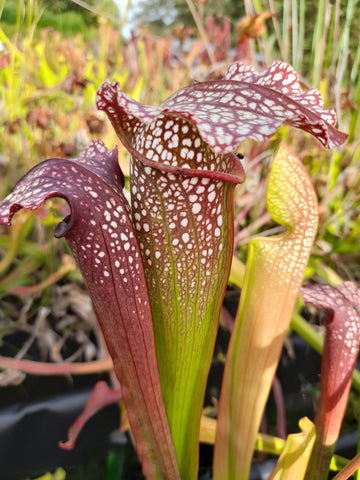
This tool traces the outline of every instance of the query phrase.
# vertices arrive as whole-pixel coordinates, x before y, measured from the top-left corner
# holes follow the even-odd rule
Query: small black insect
[[[72,216],[68,215],[59,223],[56,226],[54,230],[54,234],[55,238],[61,238],[65,236],[69,229],[70,219],[71,221],[71,217]]]

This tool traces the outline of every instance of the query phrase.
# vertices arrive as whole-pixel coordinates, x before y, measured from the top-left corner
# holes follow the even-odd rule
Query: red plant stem
[[[286,432],[286,421],[285,410],[284,399],[281,385],[279,379],[274,375],[272,387],[277,413],[277,429],[278,437],[285,439],[287,435]]]
[[[335,476],[333,480],[348,480],[352,474],[353,475],[360,467],[360,451],[339,473]]]
[[[90,362],[82,363],[68,363],[64,362],[60,363],[54,363],[40,362],[25,360],[20,360],[8,357],[0,356],[0,368],[4,369],[8,368],[20,370],[26,373],[37,375],[49,375],[53,376],[58,375],[65,375],[69,374],[74,375],[84,375],[111,371],[113,368],[113,364],[110,357]]]
[[[220,324],[221,322],[226,327],[229,332],[230,333],[231,333],[233,329],[234,319],[233,317],[227,309],[223,306],[221,310]]]

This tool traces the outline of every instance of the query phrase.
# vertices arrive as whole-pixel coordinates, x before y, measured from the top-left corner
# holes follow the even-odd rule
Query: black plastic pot
[[[119,410],[116,405],[110,406],[100,411],[90,419],[79,436],[74,449],[70,451],[63,450],[58,445],[59,440],[66,440],[68,429],[80,413],[91,393],[91,389],[87,389],[69,393],[46,397],[36,401],[17,403],[0,410],[0,450],[1,480],[19,480],[40,475],[59,466],[65,467],[83,464],[89,461],[95,456],[105,452],[114,445],[114,430],[119,423]],[[116,443],[128,444],[125,434],[118,432],[116,436]]]
[[[29,375],[21,386],[2,388],[0,403],[0,480],[20,480],[41,475],[60,466],[67,468],[86,464],[99,454],[105,456],[109,449],[125,452],[125,456],[134,459],[126,476],[120,477],[129,480],[141,479],[141,468],[132,447],[125,434],[119,432],[119,409],[115,404],[100,411],[90,419],[79,436],[74,449],[70,451],[59,449],[58,442],[66,440],[68,430],[83,409],[95,383],[99,380],[107,379],[106,375],[101,376],[97,375],[80,377],[74,377],[71,383],[67,377],[37,377]],[[290,337],[293,356],[284,348],[277,371],[277,376],[282,387],[286,412],[286,420],[289,433],[298,431],[298,420],[303,416],[314,417],[314,401],[311,387],[319,384],[320,366],[320,356],[309,347],[304,340],[295,334]],[[220,392],[223,364],[218,358],[219,351],[225,354],[230,336],[227,330],[220,328],[215,349],[215,353],[210,371],[204,405],[212,404],[212,397],[218,397]],[[200,445],[200,477],[210,479],[213,449],[207,445]],[[339,454],[350,457],[356,453],[357,432],[351,432],[340,439],[337,450]],[[250,480],[266,480],[274,466],[276,459],[269,459],[259,465],[253,465]],[[273,397],[270,395],[267,408],[268,433],[276,434],[276,410]],[[227,306],[235,315],[238,299],[238,292],[229,291],[226,298]],[[104,472],[97,477],[92,475],[91,480],[105,480]]]

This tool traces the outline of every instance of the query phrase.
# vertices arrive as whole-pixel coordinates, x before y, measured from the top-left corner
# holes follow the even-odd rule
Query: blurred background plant
[[[142,0],[135,2],[104,0],[100,2],[76,0],[3,0],[0,5],[0,196],[5,197],[19,178],[30,168],[43,159],[56,156],[75,157],[94,138],[101,138],[110,148],[118,141],[101,113],[96,110],[94,100],[97,87],[106,79],[117,80],[130,96],[144,103],[158,104],[176,90],[191,82],[221,76],[231,61],[240,60],[253,64],[259,70],[278,58],[292,64],[299,74],[304,88],[319,87],[327,108],[336,108],[339,128],[349,133],[349,141],[343,149],[327,152],[313,139],[299,131],[283,127],[279,133],[300,157],[310,174],[320,202],[320,227],[306,274],[307,279],[336,285],[345,280],[360,282],[360,122],[358,114],[360,106],[360,12],[357,0],[286,1],[186,0]],[[16,217],[13,229],[0,229],[0,354],[16,358],[52,362],[75,362],[96,360],[106,356],[91,305],[65,242],[52,240],[52,228],[66,213],[67,205],[56,199],[50,201],[37,213],[22,212]],[[248,162],[247,182],[236,190],[236,218],[235,251],[237,259],[230,280],[232,287],[227,296],[228,303],[241,285],[242,264],[246,259],[248,241],[259,233],[270,235],[278,232],[279,227],[273,224],[265,205],[266,178],[273,155],[273,141],[259,144],[250,140],[240,147]],[[3,406],[29,397],[25,375],[4,370],[0,373]],[[345,430],[358,425],[359,393],[353,390]],[[125,174],[129,171],[127,152],[119,145],[119,161]],[[319,319],[299,303],[295,315],[303,314],[314,323]],[[225,335],[231,323],[231,316],[225,310],[220,335]],[[226,350],[219,346],[214,361],[220,363]],[[59,388],[69,388],[69,381],[64,381]]]

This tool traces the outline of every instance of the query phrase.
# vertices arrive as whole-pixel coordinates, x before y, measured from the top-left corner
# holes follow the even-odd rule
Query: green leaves
[[[236,185],[246,179],[241,156],[234,153],[242,141],[248,139],[263,140],[271,137],[282,123],[289,124],[312,134],[327,148],[345,143],[346,135],[335,129],[335,112],[323,110],[323,99],[318,91],[302,92],[297,75],[289,65],[275,61],[268,69],[259,74],[252,67],[239,63],[230,64],[223,79],[196,83],[179,90],[158,107],[142,105],[128,97],[116,82],[102,84],[97,95],[97,106],[107,114],[123,144],[132,156],[130,169],[131,207],[126,202],[122,190],[124,179],[117,163],[116,151],[108,151],[101,142],[94,142],[79,160],[52,159],[39,165],[20,181],[15,190],[2,204],[1,221],[8,225],[13,214],[21,207],[32,209],[51,196],[63,196],[70,204],[70,214],[56,227],[55,236],[66,238],[87,284],[118,377],[144,472],[148,479],[162,478],[192,480],[197,477],[198,434],[204,394],[224,292],[227,284],[233,251],[233,192]],[[274,163],[268,190],[268,205],[273,218],[289,228],[287,234],[277,238],[256,240],[251,246],[240,308],[229,353],[219,414],[219,430],[215,456],[215,478],[246,478],[261,414],[317,226],[317,209],[315,196],[304,170],[285,146]],[[237,443],[239,429],[246,444]],[[246,392],[246,399],[240,397],[240,391]]]
[[[281,236],[269,238],[257,238],[250,243],[247,265],[241,299],[227,355],[218,413],[218,428],[216,437],[214,463],[214,480],[229,479],[244,480],[248,478],[255,441],[264,408],[281,351],[284,338],[289,325],[293,308],[301,283],[317,228],[318,220],[317,200],[309,177],[304,168],[287,146],[283,145],[274,161],[270,175],[267,193],[267,206],[274,220],[287,227],[288,231]]]
[[[230,64],[223,79],[196,83],[179,90],[157,107],[140,104],[127,96],[116,82],[103,84],[97,92],[97,108],[105,111],[122,143],[132,155],[130,175],[132,200],[132,214],[144,262],[152,312],[163,395],[174,441],[182,477],[191,480],[197,476],[197,438],[207,374],[210,365],[220,310],[230,268],[233,245],[233,192],[235,184],[244,181],[243,163],[233,152],[243,140],[250,138],[261,140],[271,137],[282,123],[286,123],[310,132],[327,148],[344,143],[347,136],[334,128],[336,119],[334,111],[323,110],[323,99],[318,91],[302,92],[296,72],[288,65],[275,61],[269,68],[259,74],[252,67],[239,63]],[[296,218],[285,216],[284,224],[297,225]],[[296,255],[291,272],[303,266]],[[279,272],[285,269],[279,254],[271,266],[279,262]],[[279,201],[269,193],[269,204]],[[269,207],[278,213],[276,205]],[[299,278],[293,280],[297,288]],[[265,272],[260,269],[254,276]],[[270,276],[265,273],[266,283]]]
[[[194,479],[197,471],[197,457],[199,424],[208,371],[212,356],[221,305],[228,278],[229,266],[231,262],[233,245],[233,218],[232,193],[235,185],[194,175],[192,178],[163,173],[155,168],[145,177],[143,165],[135,161],[132,166],[133,178],[132,189],[138,191],[146,185],[147,196],[133,201],[135,226],[142,217],[141,227],[138,231],[138,237],[145,256],[145,266],[152,310],[162,389],[183,478]]]

